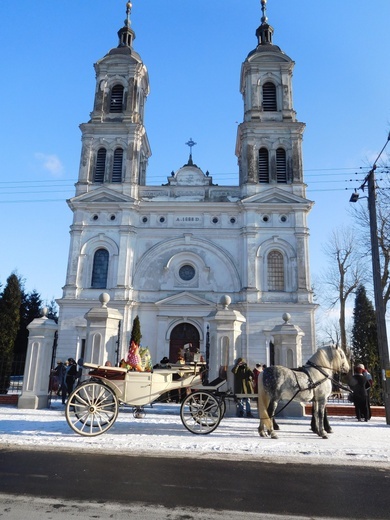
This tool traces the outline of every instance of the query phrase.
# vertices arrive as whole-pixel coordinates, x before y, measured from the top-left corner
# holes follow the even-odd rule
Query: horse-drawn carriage
[[[219,424],[225,412],[225,404],[223,400],[218,398],[216,394],[218,387],[224,384],[224,379],[205,387],[202,382],[202,375],[206,364],[202,362],[183,365],[179,364],[155,369],[151,372],[137,372],[118,367],[108,367],[84,362],[84,367],[89,369],[89,379],[78,385],[68,398],[65,413],[68,424],[77,433],[84,436],[97,436],[107,431],[114,423],[117,418],[120,404],[132,405],[136,418],[144,406],[158,400],[163,394],[177,390],[188,389],[193,390],[181,401],[180,415],[183,425],[191,432],[197,434],[208,434],[215,430]]]
[[[146,404],[151,404],[167,392],[180,389],[192,389],[181,403],[180,414],[183,425],[193,434],[208,434],[216,429],[224,415],[226,407],[225,399],[243,397],[229,392],[220,392],[219,388],[226,382],[222,378],[205,386],[202,382],[202,375],[207,366],[204,362],[182,365],[178,364],[156,369],[151,372],[129,372],[126,368],[101,366],[85,363],[83,367],[90,368],[89,379],[78,386],[68,398],[65,414],[69,425],[76,433],[86,436],[95,436],[106,432],[114,423],[117,417],[120,404],[132,405],[137,411]],[[280,366],[269,366],[259,377],[258,386],[260,394],[250,396],[258,399],[258,408],[260,423],[258,430],[260,435],[276,438],[273,423],[279,401],[313,402],[314,431],[324,438],[328,438],[324,427],[325,405],[334,385],[333,372],[348,373],[349,367],[347,357],[341,348],[330,346],[319,348],[303,367],[292,369]]]

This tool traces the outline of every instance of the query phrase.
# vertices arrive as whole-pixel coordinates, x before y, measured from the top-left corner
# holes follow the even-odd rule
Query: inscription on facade
[[[202,217],[200,216],[177,215],[176,215],[174,218],[174,222],[176,225],[189,224],[200,224],[202,221]]]

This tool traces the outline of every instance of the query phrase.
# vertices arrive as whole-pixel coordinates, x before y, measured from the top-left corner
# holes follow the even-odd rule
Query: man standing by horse
[[[234,391],[236,395],[249,394],[254,394],[253,385],[254,375],[247,365],[246,360],[242,358],[238,358],[233,368],[232,367],[232,372],[234,375]],[[250,398],[246,397],[238,397],[237,402],[237,417],[244,417],[244,408],[245,406],[246,417],[250,418],[254,417],[251,412]]]

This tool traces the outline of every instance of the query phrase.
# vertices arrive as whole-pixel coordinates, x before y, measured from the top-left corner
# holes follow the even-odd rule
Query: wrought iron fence
[[[9,364],[7,359],[0,358],[0,381],[4,383],[2,386],[2,393],[9,394],[21,394],[22,390],[23,382],[23,378],[25,363],[25,356],[15,356],[11,364],[11,370],[9,370]]]

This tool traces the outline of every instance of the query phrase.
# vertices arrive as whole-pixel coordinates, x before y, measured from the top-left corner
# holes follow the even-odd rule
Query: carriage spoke
[[[185,399],[182,404],[180,413],[183,424],[190,432],[198,434],[207,434],[212,432],[218,425],[222,417],[221,407],[215,397],[208,392],[196,391]]]
[[[69,425],[75,432],[85,436],[95,436],[105,432],[111,427],[117,418],[118,410],[118,402],[116,396],[110,388],[99,382],[90,381],[76,388],[68,400],[66,411],[66,418]]]

